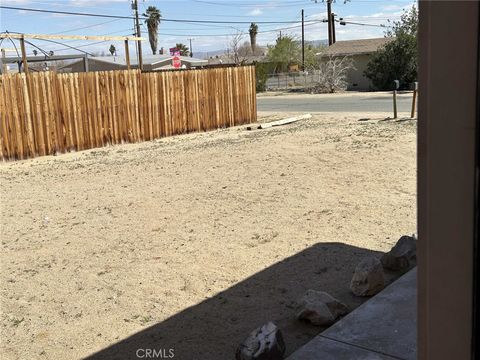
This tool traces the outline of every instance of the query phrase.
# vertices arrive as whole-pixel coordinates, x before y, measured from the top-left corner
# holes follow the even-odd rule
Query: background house
[[[254,53],[251,51],[250,43],[246,42],[237,49],[238,50],[229,49],[225,52],[220,54],[216,54],[208,58],[208,64],[216,66],[217,65],[224,65],[247,64],[252,64],[267,61],[266,56],[268,52],[268,48],[264,46],[257,46]]]
[[[102,56],[98,57],[88,57],[88,71],[99,71],[122,70],[127,68],[126,60],[124,56]],[[151,55],[143,57],[143,71],[151,71],[173,69],[172,62],[172,56],[168,55]],[[201,67],[208,64],[207,60],[200,59],[182,56],[180,56],[182,67],[184,64],[186,68],[192,68]],[[58,72],[84,72],[85,70],[84,59],[76,61],[62,67]],[[130,57],[130,63],[132,68],[138,68],[138,62],[136,57]]]
[[[372,56],[376,51],[387,43],[393,39],[391,38],[375,38],[373,39],[367,39],[343,41],[338,41],[328,47],[322,52],[317,54],[322,62],[327,62],[329,57],[342,57],[349,56],[353,61],[354,69],[349,70],[347,76],[348,86],[347,90],[370,90],[372,85],[370,80],[363,75]]]

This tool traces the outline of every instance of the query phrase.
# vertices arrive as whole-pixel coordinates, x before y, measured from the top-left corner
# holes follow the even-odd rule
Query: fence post
[[[129,44],[128,40],[125,40],[124,44],[125,48],[125,57],[127,68],[127,70],[131,70],[130,57],[129,48]]]
[[[393,105],[394,115],[394,119],[398,118],[397,117],[397,90],[394,90],[393,93]]]
[[[418,90],[418,82],[415,82],[414,85],[413,97],[412,102],[411,114],[411,118],[414,118],[415,114],[416,103],[416,99]]]
[[[394,119],[398,118],[397,117],[397,91],[399,88],[399,80],[394,80],[394,84],[395,88],[393,92],[393,101]]]

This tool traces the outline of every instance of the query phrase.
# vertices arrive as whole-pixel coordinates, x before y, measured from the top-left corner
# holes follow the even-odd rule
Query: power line
[[[290,7],[310,4],[310,2],[303,0],[305,1],[294,1],[278,3],[274,5],[267,3],[263,4],[255,3],[239,3],[235,4],[229,3],[224,3],[212,1],[196,0],[191,0],[194,2],[210,5],[222,6],[237,7],[254,7],[259,8],[266,7],[264,8],[275,7]]]
[[[0,6],[3,9],[36,12],[57,14],[68,15],[83,16],[98,17],[108,18],[123,19],[134,19],[136,18],[131,16],[111,15],[106,14],[86,13],[72,12],[66,11],[62,11],[39,9],[17,7],[7,6]],[[252,21],[225,21],[203,20],[176,19],[161,18],[161,22],[171,22],[190,23],[194,24],[198,23],[217,24],[250,24]],[[258,21],[257,24],[282,24],[295,23],[298,21]],[[147,17],[140,16],[138,18],[147,19]]]
[[[25,40],[24,39],[25,43],[26,43],[34,47],[39,50],[47,57],[51,56],[45,51],[41,48],[29,41]]]
[[[356,22],[352,22],[348,21],[335,19],[335,22],[339,22],[342,25],[350,24],[352,25],[356,25],[374,27],[376,27],[387,28],[392,26],[383,25],[383,24],[378,25],[372,24],[368,24]]]
[[[14,47],[18,57],[20,57],[20,55],[16,45],[14,41],[10,38],[9,39],[11,43],[12,43]],[[8,31],[5,32],[8,33]]]
[[[109,18],[122,19],[133,19],[135,18],[130,16],[108,15],[104,14],[84,13],[72,12],[64,11],[60,11],[40,9],[26,8],[7,6],[0,5],[0,8],[10,10],[14,10],[34,12],[47,13],[57,14],[70,15],[84,16],[97,17]]]
[[[160,30],[159,35],[176,36],[180,37],[184,36],[201,37],[199,36],[214,37],[219,37],[232,36],[232,34],[187,34],[169,33],[161,32]],[[298,28],[302,26],[301,24],[293,26],[278,28],[270,30],[260,31],[259,30],[258,34],[265,33],[269,33],[292,29],[294,28]],[[317,21],[307,24],[305,24],[305,28],[307,26],[317,25],[321,23],[323,23],[323,21]]]
[[[76,47],[65,44],[64,43],[49,39],[35,39],[38,41],[44,41],[53,43],[61,45],[65,47],[79,51],[88,55],[92,56],[94,55],[83,50],[78,49],[78,47]],[[88,45],[92,45],[94,44],[90,44]],[[54,51],[56,50],[51,50]]]
[[[76,28],[62,31],[60,32],[51,33],[51,35],[60,34],[61,34],[74,31],[86,29],[103,25],[114,22],[122,20],[123,19],[114,19],[108,21],[90,25]]]

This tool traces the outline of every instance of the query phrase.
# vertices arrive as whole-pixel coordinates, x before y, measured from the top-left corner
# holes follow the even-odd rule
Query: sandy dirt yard
[[[149,349],[162,351],[165,358],[211,360],[233,359],[236,348],[249,332],[271,319],[282,329],[289,354],[324,329],[295,321],[295,301],[308,289],[328,291],[353,309],[366,300],[349,293],[349,283],[356,264],[364,257],[388,251],[401,235],[416,233],[416,120],[382,120],[378,114],[318,113],[312,119],[285,126],[252,131],[239,127],[206,133],[178,136],[140,144],[129,144],[57,156],[0,164],[1,188],[1,359],[138,359]],[[263,120],[283,117],[287,114],[263,114]],[[400,274],[388,274],[390,280]]]

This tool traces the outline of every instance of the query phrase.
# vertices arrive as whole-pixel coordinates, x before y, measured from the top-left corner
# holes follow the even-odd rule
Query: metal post
[[[305,71],[305,42],[304,25],[304,9],[301,10],[302,24],[302,71]]]
[[[131,68],[130,60],[129,45],[128,40],[126,40],[124,41],[125,47],[125,57],[127,68],[127,70],[130,70]]]
[[[416,101],[418,89],[418,82],[415,82],[414,85],[413,97],[412,102],[411,114],[411,118],[413,118],[415,117]]]
[[[26,53],[24,37],[22,36],[20,39],[21,50],[22,56],[23,69],[25,74],[28,74],[29,72],[27,60]]]
[[[393,105],[394,115],[394,119],[398,118],[397,117],[397,90],[394,90],[393,93]]]

